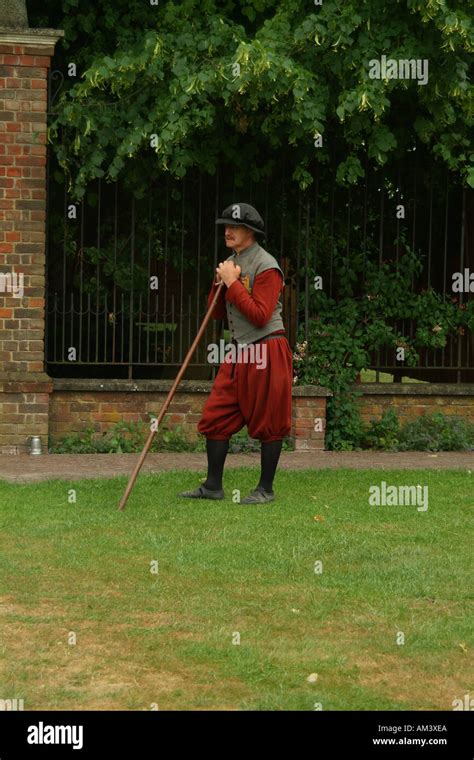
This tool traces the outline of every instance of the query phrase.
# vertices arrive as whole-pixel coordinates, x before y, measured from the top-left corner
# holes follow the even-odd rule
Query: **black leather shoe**
[[[275,499],[274,493],[265,491],[262,487],[258,487],[251,492],[248,496],[241,501],[241,504],[247,504],[266,503],[274,501]]]
[[[225,498],[225,495],[223,489],[215,490],[211,490],[202,485],[191,491],[186,491],[179,494],[179,496],[187,498],[196,498],[216,500],[221,500]]]

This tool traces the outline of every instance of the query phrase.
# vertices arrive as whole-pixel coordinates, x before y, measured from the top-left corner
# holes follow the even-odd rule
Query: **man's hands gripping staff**
[[[215,286],[222,280],[228,288],[235,281],[239,279],[241,272],[240,266],[236,265],[231,261],[225,261],[220,263],[216,270],[216,275]]]

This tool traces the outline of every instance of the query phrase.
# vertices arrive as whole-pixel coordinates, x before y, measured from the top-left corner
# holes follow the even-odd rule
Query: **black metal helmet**
[[[243,226],[247,227],[257,233],[264,234],[264,221],[256,209],[252,206],[246,203],[234,203],[223,210],[221,217],[216,220],[216,225]]]

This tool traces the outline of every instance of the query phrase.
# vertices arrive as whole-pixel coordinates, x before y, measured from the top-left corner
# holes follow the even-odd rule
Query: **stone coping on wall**
[[[125,392],[167,392],[172,388],[173,380],[147,379],[136,380],[114,379],[58,378],[52,378],[53,391],[114,392],[120,391]],[[182,380],[177,389],[177,393],[209,393],[214,381]],[[294,386],[291,394],[295,397],[305,396],[324,397],[332,395],[329,390],[320,386],[304,385],[306,386]]]
[[[137,380],[90,378],[52,378],[53,391],[115,392],[116,391],[131,392],[168,392],[174,380],[148,379]],[[359,391],[364,395],[451,396],[474,396],[474,384],[436,383],[362,383],[353,385],[353,389]],[[330,390],[321,386],[313,385],[293,386],[292,393],[294,397],[304,396],[327,397],[332,395]],[[214,381],[182,380],[176,392],[195,392],[208,393]],[[31,374],[24,379],[30,383],[35,382],[34,378]],[[0,374],[0,388],[4,377]],[[15,383],[14,372],[10,380]]]
[[[2,371],[0,374],[0,392],[5,393],[51,393],[53,389],[53,381],[47,374],[40,372],[26,372]]]
[[[363,395],[426,396],[474,396],[474,383],[457,384],[453,383],[367,383],[353,384],[353,389],[361,391]]]
[[[51,378],[44,373],[21,373],[12,371],[10,372],[0,372],[0,392],[21,392],[24,386],[28,386],[27,390],[44,386],[44,390],[52,391],[117,392],[168,392],[174,381],[157,379],[125,380],[126,379]],[[364,395],[425,396],[474,396],[474,384],[462,384],[446,383],[442,384],[400,383],[366,383],[353,385],[353,389],[359,391]],[[208,393],[212,387],[213,381],[182,380],[176,392],[193,393]],[[330,390],[321,386],[306,385],[292,387],[292,397],[310,396],[317,397],[328,397],[332,395]]]
[[[31,45],[33,42],[35,46],[50,46],[55,44],[65,34],[63,30],[48,28],[39,28],[4,26],[0,26],[0,37],[2,43]]]
[[[109,391],[168,392],[174,380],[147,379],[135,380],[90,378],[52,378],[53,391]],[[465,395],[474,396],[474,383],[457,384],[451,383],[362,383],[353,385],[353,389],[361,392],[365,395],[407,395],[412,396],[439,395]],[[316,396],[327,397],[332,395],[330,390],[321,386],[313,385],[293,386],[292,396]],[[209,392],[214,381],[182,380],[176,392]],[[16,373],[11,373],[13,381]],[[0,382],[4,378],[0,373]],[[32,378],[31,374],[27,377]]]

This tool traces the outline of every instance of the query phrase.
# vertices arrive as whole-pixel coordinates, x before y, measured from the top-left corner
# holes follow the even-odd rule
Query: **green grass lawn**
[[[256,484],[257,470],[227,470],[225,502],[189,501],[176,497],[177,491],[197,485],[203,473],[180,472],[140,477],[124,513],[115,511],[127,479],[12,485],[0,480],[2,698],[24,698],[25,709],[158,709],[313,710],[318,702],[323,710],[452,709],[452,701],[472,690],[472,515],[474,507],[473,476],[464,471],[334,471],[278,472],[275,486],[278,500],[270,505],[244,506],[232,502],[232,488],[242,488],[242,496]],[[382,480],[395,485],[429,485],[429,509],[422,513],[414,506],[368,506],[368,489]],[[76,488],[77,504],[68,502],[68,489]],[[323,562],[322,573],[313,572],[317,561]],[[158,574],[151,573],[151,562],[158,561]],[[404,633],[405,644],[397,644],[397,633]],[[315,672],[318,677],[313,684],[306,679]]]

